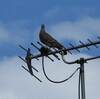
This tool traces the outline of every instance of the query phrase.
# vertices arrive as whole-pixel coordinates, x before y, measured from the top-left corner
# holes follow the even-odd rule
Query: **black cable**
[[[67,78],[67,79],[60,81],[54,81],[49,78],[46,73],[44,67],[44,57],[42,57],[42,66],[43,72],[45,76],[50,82],[55,83],[62,83],[70,79],[80,68],[77,68],[72,75]]]

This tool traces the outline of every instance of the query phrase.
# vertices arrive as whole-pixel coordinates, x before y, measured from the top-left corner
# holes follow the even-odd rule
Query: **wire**
[[[50,82],[55,83],[62,83],[69,80],[80,68],[80,67],[75,70],[73,74],[68,77],[67,79],[60,81],[54,81],[49,78],[46,73],[44,67],[44,57],[42,57],[42,66],[43,72],[45,76]]]

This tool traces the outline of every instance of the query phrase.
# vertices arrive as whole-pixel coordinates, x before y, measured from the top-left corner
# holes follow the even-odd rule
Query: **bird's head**
[[[41,26],[41,29],[45,29],[45,25],[43,23]]]

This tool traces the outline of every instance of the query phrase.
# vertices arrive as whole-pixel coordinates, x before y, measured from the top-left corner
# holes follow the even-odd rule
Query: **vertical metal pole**
[[[84,70],[84,58],[81,58],[80,61],[80,68],[81,66],[80,72],[81,80],[80,78],[81,82],[81,97],[82,99],[86,99],[85,96],[85,83]]]

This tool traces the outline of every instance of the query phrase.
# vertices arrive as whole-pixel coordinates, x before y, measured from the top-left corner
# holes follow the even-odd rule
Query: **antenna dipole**
[[[99,41],[91,42],[85,44],[81,41],[80,40],[81,44],[81,45],[76,46],[72,46],[72,43],[70,48],[66,48],[59,50],[53,51],[47,52],[49,53],[41,54],[42,53],[29,57],[32,59],[33,59],[45,56],[52,55],[59,53],[63,51],[63,52],[68,51],[77,50],[81,48],[85,48],[85,47],[89,50],[90,50],[89,46],[93,46],[94,45],[97,49],[97,46],[95,45],[100,44],[100,39]],[[80,52],[79,50],[78,52]],[[39,48],[38,47],[38,49],[39,49]],[[45,49],[45,48],[44,47],[44,49]],[[41,52],[41,51],[40,50],[40,52]]]
[[[69,52],[71,54],[73,53],[69,51],[76,50],[79,54],[80,52],[80,50],[78,49],[83,48],[87,48],[90,52],[91,48],[90,50],[89,46],[93,46],[97,48],[100,48],[96,45],[99,44],[100,44],[100,37],[98,37],[99,40],[98,41],[94,41],[94,42],[89,39],[86,40],[88,40],[88,44],[87,42],[86,44],[81,41],[79,41],[80,43],[80,45],[74,46],[73,44],[69,43],[71,47],[67,48],[63,47],[63,49],[58,50],[54,48],[50,48],[41,44],[40,42],[37,42],[37,44],[40,44],[38,45],[42,47],[37,47],[35,44],[31,43],[31,45],[39,51],[39,54],[35,55],[34,55],[31,53],[29,47],[28,50],[23,47],[20,45],[21,48],[27,52],[26,58],[24,60],[20,55],[19,58],[22,59],[26,64],[27,62],[28,69],[29,69],[28,71],[25,67],[21,66],[27,71],[39,81],[42,82],[41,80],[34,75],[33,70],[37,71],[38,73],[38,70],[34,67],[31,65],[31,61],[34,59],[40,60],[37,58],[41,58],[42,56],[42,66],[43,72],[45,76],[50,82],[55,83],[62,83],[68,80],[79,70],[80,70],[80,74],[79,78],[80,78],[79,80],[81,84],[81,96],[82,94],[81,98],[84,99],[85,99],[86,95],[85,94],[85,81],[84,72],[85,74],[84,69],[84,64],[89,61],[92,60],[100,58],[100,56],[93,57],[85,59],[83,58],[81,58],[77,60],[71,62],[67,61],[66,60],[64,56],[65,56],[65,53],[63,52]],[[68,78],[67,78],[64,80],[58,81],[54,81],[50,79],[47,75],[45,71],[44,64],[44,56],[51,60],[53,63],[54,61],[54,59],[50,57],[50,55],[54,56],[57,60],[61,60],[60,59],[57,54],[60,54],[62,57],[63,62],[70,65],[73,64],[79,64],[80,66],[80,67],[76,69],[74,73],[72,73],[72,75]],[[80,94],[79,95],[79,99],[80,99]],[[80,85],[79,88],[80,89]],[[78,91],[80,92],[80,90]]]

